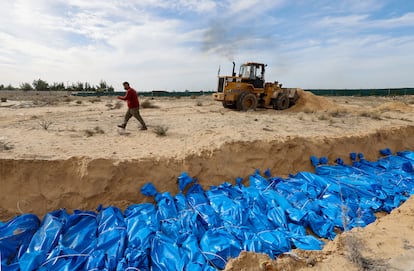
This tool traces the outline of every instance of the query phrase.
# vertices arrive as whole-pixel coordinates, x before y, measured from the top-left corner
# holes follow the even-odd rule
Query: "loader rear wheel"
[[[280,94],[273,102],[273,108],[277,110],[284,110],[288,108],[290,102],[288,96],[284,94]]]
[[[245,93],[240,94],[240,95],[237,101],[237,109],[241,111],[255,110],[257,106],[257,99],[255,95],[254,94],[245,92]]]

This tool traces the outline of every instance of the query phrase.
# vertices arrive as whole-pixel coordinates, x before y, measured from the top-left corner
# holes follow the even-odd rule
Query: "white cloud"
[[[414,13],[410,11],[410,13],[403,14],[402,16],[398,17],[394,17],[389,19],[375,20],[369,23],[369,27],[387,28],[387,29],[391,28],[404,27],[414,27]]]

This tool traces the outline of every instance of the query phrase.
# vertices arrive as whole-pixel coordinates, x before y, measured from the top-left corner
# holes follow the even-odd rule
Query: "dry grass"
[[[363,255],[363,253],[366,249],[365,244],[363,240],[356,235],[359,233],[348,231],[348,223],[349,219],[347,215],[349,211],[347,206],[344,203],[341,207],[342,219],[342,224],[345,231],[340,237],[339,241],[344,249],[346,259],[355,266],[361,271],[385,271],[387,270],[385,262],[382,260],[369,258]],[[359,208],[357,211],[358,218],[361,214]],[[340,192],[340,198],[343,203],[343,196]]]
[[[359,116],[364,117],[373,118],[371,119],[377,120],[381,120],[382,118],[381,119],[381,114],[377,112],[369,111],[364,111],[360,113],[359,112]]]
[[[336,110],[331,112],[328,114],[332,117],[333,117],[337,118],[344,117],[349,113],[345,110]]]
[[[159,108],[159,106],[155,105],[149,100],[147,100],[149,99],[145,100],[142,102],[141,102],[140,106],[143,108]]]
[[[39,121],[39,125],[45,130],[48,130],[50,126],[51,126],[53,122],[48,120],[43,119]]]
[[[113,109],[118,109],[122,108],[123,104],[121,101],[117,101],[113,107]]]
[[[108,110],[113,110],[122,108],[123,104],[121,101],[118,101],[114,104],[113,104],[110,102],[106,104],[106,108],[107,107],[110,109]]]
[[[356,236],[356,234],[352,234],[348,233],[342,240],[346,253],[345,255],[348,261],[354,264],[359,270],[364,271],[383,271],[387,270],[387,266],[383,260],[378,259],[374,259],[363,256],[361,252],[365,250],[365,245],[361,239]]]
[[[202,106],[203,104],[201,101],[197,101],[196,104],[196,106]]]
[[[64,97],[63,100],[63,102],[68,103],[72,102],[73,99],[69,97]]]
[[[101,99],[97,97],[96,97],[89,99],[89,102],[93,103],[97,102],[101,102]]]
[[[410,119],[406,118],[400,118],[400,120],[408,122],[414,122]]]
[[[14,147],[11,143],[1,140],[0,141],[0,151],[7,151],[13,149]]]
[[[89,129],[85,130],[85,135],[88,137],[95,136],[93,135],[99,134],[103,134],[105,133],[103,129],[98,126],[96,126],[93,130]]]
[[[167,134],[167,132],[169,128],[166,126],[158,126],[154,128],[154,133],[158,136],[166,136]]]
[[[327,114],[322,114],[318,116],[318,120],[329,120],[332,118]]]

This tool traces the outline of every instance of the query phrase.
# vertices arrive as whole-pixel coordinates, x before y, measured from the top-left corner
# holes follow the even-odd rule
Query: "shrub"
[[[14,146],[8,142],[7,142],[0,140],[0,151],[5,151],[10,150],[14,148]]]
[[[117,101],[113,107],[111,108],[114,109],[120,109],[123,105],[124,104],[120,101]]]
[[[69,103],[73,100],[69,97],[64,97],[63,101],[67,103]]]
[[[166,136],[167,134],[167,132],[169,128],[166,126],[158,126],[154,128],[154,133],[158,136]]]
[[[361,112],[359,115],[362,117],[368,117],[376,120],[380,120],[382,119],[379,113],[377,112],[373,112],[363,111],[365,112]]]
[[[88,137],[94,136],[96,134],[103,134],[105,133],[103,129],[98,126],[95,127],[95,128],[91,130],[89,129],[85,130],[85,135]]]
[[[43,120],[45,119],[41,120],[40,119],[39,124],[44,130],[48,130],[48,129],[52,123],[51,121],[47,120]]]
[[[318,120],[328,120],[331,118],[329,116],[325,114],[322,114],[318,116]]]
[[[338,110],[330,112],[330,116],[335,117],[337,118],[346,116],[347,112],[348,111],[342,110]]]
[[[141,102],[141,107],[144,108],[159,108],[158,106],[154,105],[151,101],[147,99],[148,100],[143,100],[145,101]]]
[[[92,103],[99,102],[101,102],[101,99],[97,97],[93,98],[92,97],[89,101]]]
[[[346,256],[347,260],[354,264],[360,270],[367,270],[378,271],[387,270],[387,266],[382,260],[374,259],[369,258],[362,255],[362,251],[365,249],[365,245],[362,240],[358,238],[355,234],[348,233],[348,235],[342,238],[343,245],[346,251]]]

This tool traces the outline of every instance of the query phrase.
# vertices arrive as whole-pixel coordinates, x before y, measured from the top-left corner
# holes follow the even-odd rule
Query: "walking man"
[[[139,112],[139,102],[137,92],[132,88],[130,86],[128,82],[123,82],[124,89],[126,90],[126,95],[124,96],[118,96],[117,98],[122,100],[127,101],[128,110],[127,111],[125,115],[123,124],[117,126],[120,128],[125,129],[126,126],[130,118],[133,116],[142,124],[141,130],[147,130],[147,127]]]

